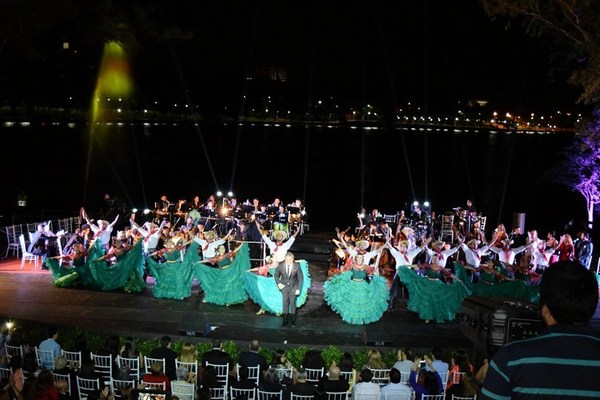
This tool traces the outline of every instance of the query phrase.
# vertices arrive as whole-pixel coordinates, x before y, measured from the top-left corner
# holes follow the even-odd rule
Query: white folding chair
[[[142,380],[142,384],[145,388],[150,389],[165,391],[166,389],[166,383],[164,382],[150,382]]]
[[[377,383],[381,387],[389,383],[389,369],[374,369],[374,368],[370,370],[373,372],[373,376],[372,381],[373,383]]]
[[[175,368],[176,370],[181,366],[185,367],[188,371],[190,373],[198,374],[198,363],[197,361],[193,362],[183,362],[176,359],[175,362]]]
[[[400,371],[401,377],[401,381],[400,383],[404,384],[408,384],[409,382],[410,375],[410,371]]]
[[[347,400],[349,395],[350,394],[346,391],[344,392],[326,392],[327,400]]]
[[[24,355],[24,354],[22,346],[12,346],[5,343],[5,352],[7,356],[7,360],[9,363],[11,357],[16,355],[20,356],[23,361]]]
[[[428,395],[424,394],[421,396],[421,400],[445,400],[445,395],[443,392],[442,394],[432,395]]]
[[[443,391],[445,391],[447,386],[448,379],[449,373],[447,370],[446,372],[438,373],[441,379],[443,386]]]
[[[111,355],[105,355],[107,356],[95,354],[92,351],[90,354],[92,361],[94,365],[94,371],[102,377],[107,380],[111,380],[113,373],[113,368],[112,370],[113,364]]]
[[[76,376],[79,399],[81,400],[86,399],[89,393],[95,390],[100,390],[100,382],[99,378],[91,379],[82,378],[78,376]]]
[[[66,381],[67,383],[67,392],[70,397],[71,395],[71,378],[69,374],[60,374],[53,372],[52,371],[53,379],[55,384],[60,381]]]
[[[353,371],[340,371],[340,377],[341,377],[351,384],[356,382],[356,370],[351,370]]]
[[[283,390],[276,392],[265,391],[258,389],[257,392],[257,400],[283,400]]]
[[[115,395],[116,398],[121,398],[123,389],[130,387],[133,389],[135,389],[137,385],[137,381],[133,379],[131,380],[127,380],[111,379],[111,390]]]
[[[245,400],[255,400],[256,396],[256,389],[246,389],[230,387],[230,395],[229,399],[232,400],[240,399]]]
[[[38,263],[39,258],[40,260],[40,256],[27,251],[25,243],[25,239],[23,235],[19,235],[19,240],[21,248],[22,258],[21,265],[21,269],[23,269],[25,261],[28,261],[29,263],[34,262],[34,269],[37,269]]]
[[[81,351],[71,351],[61,350],[62,353],[65,357],[71,368],[76,369],[80,367],[81,366],[81,362],[82,356]]]
[[[316,396],[312,395],[302,395],[291,393],[290,396],[290,400],[314,400]]]
[[[385,400],[412,400],[413,398],[413,393],[411,392],[404,393],[389,391],[391,392],[385,392],[384,395]]]
[[[0,367],[0,379],[5,379],[8,381],[12,372],[11,368]]]
[[[310,368],[305,368],[306,374],[306,379],[307,383],[311,383],[312,384],[317,385],[320,379],[324,374],[324,369],[323,367],[321,368],[314,369]]]
[[[5,228],[5,232],[7,236],[7,250],[5,256],[6,259],[10,251],[12,250],[13,256],[16,252],[16,257],[19,258],[19,253],[24,248],[20,245],[17,232],[17,228],[13,225],[14,226],[9,226]]]
[[[40,369],[46,369],[50,371],[54,370],[54,355],[53,351],[49,350],[41,350],[36,345],[35,350],[37,367]]]
[[[228,387],[229,381],[229,363],[223,364],[212,364],[207,362],[206,365],[207,367],[210,366],[214,368],[217,376],[218,381],[226,388]]]
[[[130,370],[130,376],[137,381],[139,381],[141,377],[140,370],[140,362],[139,358],[129,358],[118,356],[116,360],[118,366],[120,367],[124,365],[128,366]]]
[[[247,367],[248,369],[248,379],[250,379],[254,381],[258,388],[260,376],[260,367],[258,364],[257,366]],[[239,370],[241,366],[238,364],[236,364],[236,374],[239,381]]]
[[[166,360],[163,358],[157,358],[145,357],[144,360],[145,369],[145,373],[147,374],[151,373],[151,366],[155,363],[160,363],[162,364],[162,368],[163,374],[166,370]]]
[[[220,387],[216,388],[210,388],[211,400],[226,400],[226,388],[224,387]]]
[[[477,400],[477,395],[469,396],[457,396],[453,394],[451,400]]]
[[[172,396],[177,396],[181,400],[194,400],[195,396],[195,385],[192,383],[180,381],[171,381],[171,392]]]
[[[291,368],[275,368],[275,370],[277,374],[278,379],[281,383],[286,378],[290,379],[291,380],[293,376],[293,367],[289,367]]]

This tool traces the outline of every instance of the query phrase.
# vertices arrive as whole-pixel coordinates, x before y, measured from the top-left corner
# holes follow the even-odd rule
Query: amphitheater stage
[[[48,271],[36,270],[27,261],[21,271],[21,260],[11,258],[0,261],[0,317],[24,323],[35,322],[67,328],[76,327],[92,332],[126,334],[141,338],[150,338],[168,335],[175,339],[185,338],[193,342],[207,340],[212,336],[217,336],[222,340],[249,341],[258,337],[264,344],[284,347],[302,345],[318,348],[332,344],[347,349],[369,346],[424,349],[439,347],[446,349],[472,349],[474,344],[463,334],[459,321],[426,324],[414,313],[407,310],[404,304],[397,304],[394,310],[386,312],[379,321],[363,326],[346,324],[323,300],[323,284],[327,276],[329,250],[328,234],[308,233],[299,237],[292,248],[298,259],[307,259],[312,280],[307,303],[298,310],[297,327],[281,327],[282,318],[271,314],[255,315],[260,307],[250,300],[242,304],[226,307],[205,303],[200,289],[195,281],[192,296],[184,300],[159,299],[152,296],[152,278],[148,278],[146,289],[140,293],[132,294],[120,291],[106,292],[75,288],[57,288],[52,285],[52,274]],[[202,336],[202,327],[206,321],[216,329],[206,336]]]

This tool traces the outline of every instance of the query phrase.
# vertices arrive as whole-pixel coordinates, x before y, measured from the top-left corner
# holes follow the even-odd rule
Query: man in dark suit
[[[296,325],[296,298],[300,293],[303,282],[303,274],[301,269],[299,263],[294,261],[294,256],[292,252],[287,252],[284,261],[280,262],[274,273],[275,280],[282,294],[283,300],[283,310],[282,314],[283,320],[282,326],[287,326],[289,322],[294,328]]]
[[[244,351],[240,353],[239,358],[239,363],[241,366],[252,367],[260,366],[260,371],[263,372],[268,369],[268,363],[264,357],[259,354],[260,346],[259,340],[255,339],[250,342],[248,351]]]
[[[221,349],[221,341],[217,338],[213,338],[211,342],[212,344],[212,350],[205,352],[202,357],[202,364],[205,368],[207,362],[213,364],[223,365],[229,362],[229,367],[231,371],[232,365],[232,361],[230,355],[226,352]]]
[[[171,338],[168,336],[163,336],[160,340],[161,346],[152,350],[148,356],[151,358],[165,359],[165,369],[164,374],[171,380],[176,379],[175,368],[175,361],[179,355],[175,351],[170,348],[171,344]]]

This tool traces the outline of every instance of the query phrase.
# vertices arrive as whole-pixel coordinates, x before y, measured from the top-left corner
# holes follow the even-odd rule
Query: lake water
[[[99,208],[104,192],[120,196],[129,207],[150,207],[164,193],[172,200],[198,195],[203,199],[219,190],[232,190],[240,201],[256,197],[268,204],[278,195],[286,204],[297,198],[304,199],[312,229],[326,230],[355,224],[355,215],[361,206],[392,214],[415,201],[430,201],[433,210],[440,214],[455,207],[464,207],[467,198],[472,198],[478,210],[488,217],[488,233],[498,221],[511,227],[513,212],[526,213],[526,229],[562,229],[567,220],[585,220],[585,205],[582,197],[563,186],[542,179],[545,172],[555,164],[561,152],[572,139],[571,134],[510,134],[483,130],[457,131],[451,129],[368,129],[347,127],[266,125],[262,124],[205,124],[122,125],[97,125],[92,135],[85,124],[55,124],[1,127],[0,131],[5,144],[5,175],[1,207],[4,220],[0,225],[8,225],[13,214],[75,214],[82,204],[92,213]],[[28,196],[27,210],[15,210],[16,196],[23,190]]]

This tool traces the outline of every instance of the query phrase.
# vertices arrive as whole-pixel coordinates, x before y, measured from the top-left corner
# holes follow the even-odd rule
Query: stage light
[[[227,194],[228,197],[233,197],[233,192],[229,191]]]
[[[216,192],[216,196],[221,197],[223,194],[220,190]]]
[[[9,321],[7,322],[6,323],[6,327],[10,330],[13,326],[14,325],[13,322]]]
[[[364,213],[360,213],[362,214],[359,214],[359,216],[361,219],[365,218],[365,214]]]
[[[145,209],[143,212],[143,214],[147,215],[151,212],[150,209]]]
[[[413,204],[413,206],[417,207],[418,205],[419,207],[419,202],[418,201],[414,201]]]
[[[137,211],[137,208],[133,208],[132,211],[132,213],[137,213],[138,209]]]
[[[426,200],[423,204],[424,207],[430,207],[430,203],[427,201]]]

